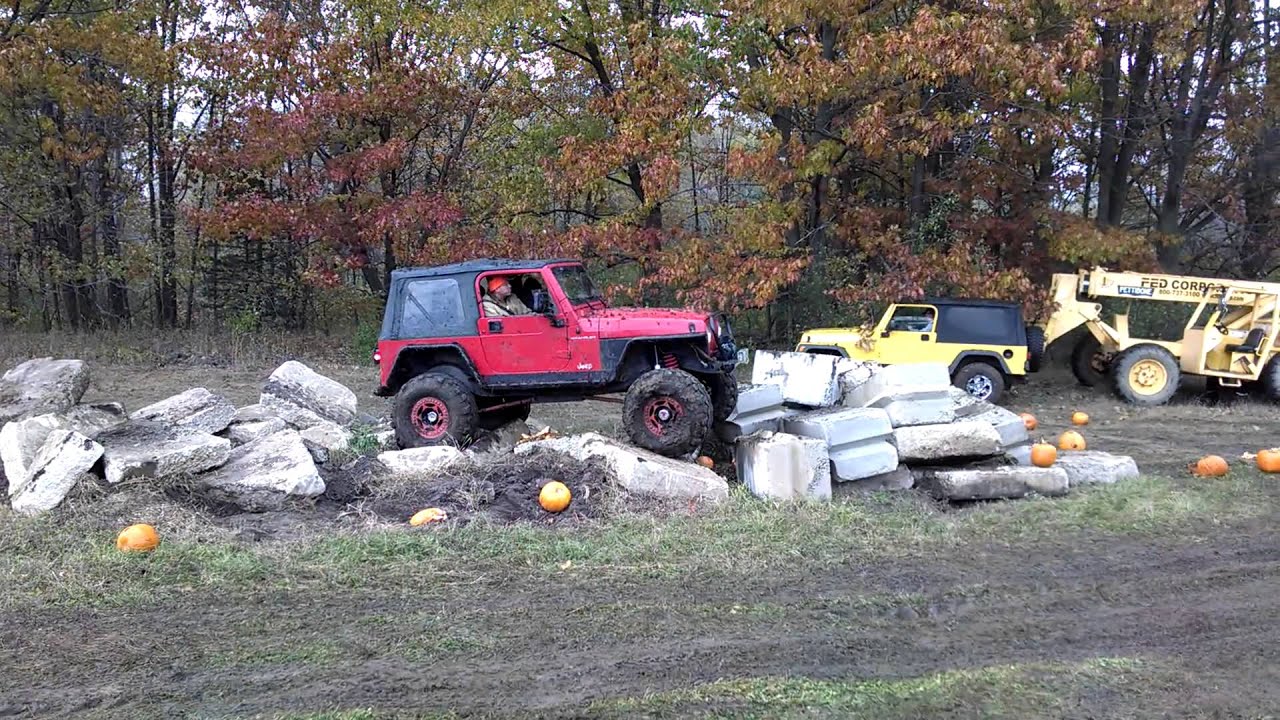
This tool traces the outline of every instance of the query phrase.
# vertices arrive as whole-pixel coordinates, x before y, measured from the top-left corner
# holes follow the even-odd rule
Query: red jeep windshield
[[[596,290],[584,267],[580,265],[567,265],[552,268],[553,273],[572,305],[578,305],[603,299]]]

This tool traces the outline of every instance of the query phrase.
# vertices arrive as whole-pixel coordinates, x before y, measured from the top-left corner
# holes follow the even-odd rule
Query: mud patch
[[[404,521],[423,508],[436,507],[444,509],[452,520],[464,524],[483,516],[502,523],[530,521],[542,524],[563,524],[600,516],[614,486],[612,476],[602,461],[594,458],[585,462],[554,452],[541,449],[525,455],[500,457],[477,464],[464,465],[446,474],[417,481],[409,478],[389,477],[376,481],[369,490],[370,497],[363,507],[382,518]],[[558,513],[547,512],[537,501],[542,487],[554,479],[569,487],[573,498],[569,507]]]

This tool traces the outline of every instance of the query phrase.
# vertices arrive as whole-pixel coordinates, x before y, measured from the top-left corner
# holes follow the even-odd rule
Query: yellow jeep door
[[[936,351],[936,331],[937,309],[931,305],[911,305],[899,304],[892,306],[882,319],[876,330],[875,349],[876,361],[885,364],[903,364],[935,361]]]

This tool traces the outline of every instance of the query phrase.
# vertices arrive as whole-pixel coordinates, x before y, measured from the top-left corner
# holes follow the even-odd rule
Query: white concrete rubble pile
[[[285,362],[265,380],[259,403],[238,410],[226,398],[200,386],[128,413],[119,403],[78,404],[90,385],[90,374],[81,360],[41,358],[25,362],[6,372],[0,382],[0,470],[14,511],[27,514],[46,512],[59,506],[79,482],[93,482],[108,490],[125,484],[165,482],[190,477],[212,494],[249,511],[274,509],[290,496],[313,497],[325,491],[315,463],[349,446],[358,411],[354,392],[295,361]]]
[[[1115,482],[1138,474],[1133,458],[1102,453],[1061,451],[1054,468],[1038,468],[1030,465],[1032,438],[1019,414],[980,400],[951,385],[949,368],[940,362],[885,366],[824,355],[790,352],[757,351],[752,386],[743,387],[736,412],[716,428],[722,440],[733,445],[739,480],[757,496],[773,498],[811,497],[827,498],[845,491],[907,490],[916,487],[947,500],[991,499],[1064,494],[1077,485]],[[832,493],[825,489],[814,466],[822,455],[808,443],[817,440],[824,446]]]
[[[586,433],[581,435],[532,441],[515,447],[515,454],[524,454],[543,448],[570,456],[580,461],[595,457],[602,458],[621,487],[633,494],[657,496],[667,498],[692,499],[717,503],[728,498],[728,483],[713,471],[700,465],[665,457],[643,449],[627,446],[595,433]]]
[[[377,460],[392,473],[398,475],[423,475],[442,471],[464,460],[466,456],[463,452],[452,446],[434,446],[401,450],[387,451],[378,454]]]

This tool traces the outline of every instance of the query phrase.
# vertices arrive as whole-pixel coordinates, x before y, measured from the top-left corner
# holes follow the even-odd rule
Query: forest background
[[[886,301],[932,294],[1016,299],[1035,317],[1044,313],[1049,273],[1093,265],[1239,278],[1272,278],[1280,264],[1280,7],[1271,0],[864,0],[846,3],[793,0],[15,0],[0,10],[0,334],[317,333],[351,339],[367,359],[393,268],[488,256],[582,256],[615,303],[690,304],[729,311],[748,344],[792,344],[803,327],[865,319]]]

